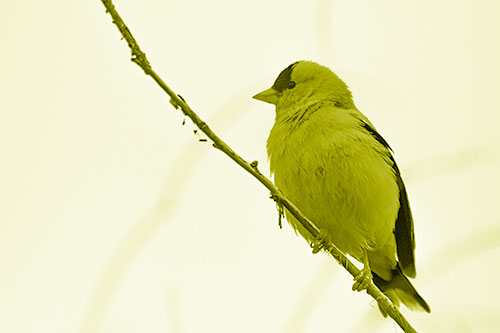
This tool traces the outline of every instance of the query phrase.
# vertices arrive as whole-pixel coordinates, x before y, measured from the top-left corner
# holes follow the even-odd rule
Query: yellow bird
[[[283,192],[321,231],[321,235],[340,249],[365,265],[355,280],[353,290],[362,291],[372,280],[398,307],[401,300],[409,309],[430,312],[430,307],[419,294],[408,279],[416,276],[414,253],[415,246],[413,221],[406,191],[400,172],[392,155],[390,147],[367,118],[356,108],[347,85],[328,68],[310,61],[298,61],[285,68],[279,75],[271,88],[257,94],[252,98],[276,105],[275,121],[267,141],[267,150],[275,183]],[[315,242],[313,238],[289,212],[285,211],[286,217],[292,227],[310,243]]]

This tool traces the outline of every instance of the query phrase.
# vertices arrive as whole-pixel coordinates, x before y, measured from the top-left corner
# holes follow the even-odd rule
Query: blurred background
[[[307,243],[296,236],[287,223],[280,231],[275,206],[266,189],[209,143],[199,142],[205,136],[193,133],[195,127],[170,105],[166,94],[130,60],[130,52],[100,1],[20,1],[3,2],[0,6],[0,33],[2,37],[0,96],[0,332],[18,332],[398,332],[393,320],[381,318],[376,304],[367,294],[351,292],[352,278],[326,254],[312,255]],[[425,332],[485,332],[498,330],[500,237],[499,197],[500,179],[500,140],[498,136],[500,69],[500,4],[496,1],[330,1],[197,1],[115,0],[116,7],[158,73],[231,146],[248,161],[258,160],[262,173],[269,175],[265,144],[275,114],[272,106],[250,99],[256,93],[269,87],[282,69],[298,59],[310,59],[332,68],[351,87],[357,107],[370,119],[392,147],[407,185],[415,221],[417,274],[414,284],[433,309],[430,315],[401,310],[417,330]]]

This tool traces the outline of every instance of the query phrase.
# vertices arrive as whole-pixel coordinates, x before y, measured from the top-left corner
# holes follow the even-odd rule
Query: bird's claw
[[[353,292],[354,291],[361,291],[366,290],[372,280],[373,276],[369,267],[369,266],[365,265],[362,270],[358,273],[354,279],[354,283],[352,287]]]
[[[284,216],[284,208],[282,202],[281,204],[281,199],[279,195],[273,194],[271,194],[270,198],[276,202],[276,206],[278,213],[278,224],[280,229],[282,229],[282,220]],[[257,163],[259,162],[255,161],[251,163],[256,165],[252,166],[252,167],[257,168]]]
[[[319,252],[325,247],[324,245],[324,241],[320,239],[316,240],[315,240],[310,243],[310,247],[312,248],[312,253],[315,254]]]

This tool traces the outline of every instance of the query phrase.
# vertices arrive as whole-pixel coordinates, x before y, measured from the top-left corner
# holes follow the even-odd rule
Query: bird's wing
[[[399,201],[400,205],[394,231],[397,247],[398,260],[405,275],[412,278],[416,276],[414,253],[415,245],[413,220],[411,211],[405,186],[401,176],[400,171],[391,153],[392,149],[384,138],[376,131],[371,123],[362,118],[358,116],[357,118],[361,121],[362,128],[363,128],[388,150],[388,154],[392,162],[392,167],[394,171],[399,190]]]

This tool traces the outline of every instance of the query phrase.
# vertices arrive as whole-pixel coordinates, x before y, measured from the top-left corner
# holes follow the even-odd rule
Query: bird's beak
[[[252,98],[258,100],[272,104],[276,105],[278,101],[278,91],[272,88],[263,91],[253,96]]]

